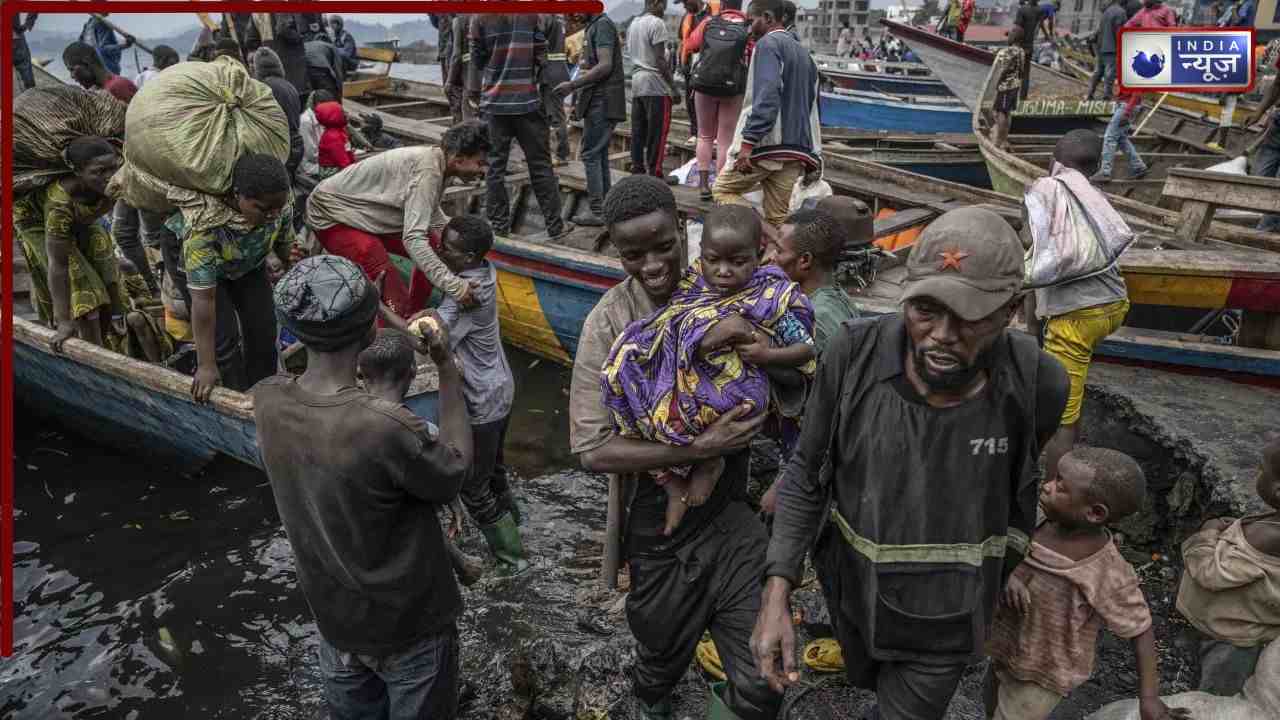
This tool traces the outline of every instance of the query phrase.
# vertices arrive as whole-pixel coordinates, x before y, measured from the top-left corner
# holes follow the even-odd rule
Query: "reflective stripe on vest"
[[[880,545],[855,533],[834,505],[831,510],[831,516],[850,547],[874,564],[887,563],[961,563],[980,568],[988,558],[1001,558],[1005,556],[1007,546],[1013,546],[1016,551],[1020,543],[1024,550],[1027,544],[1027,535],[1010,527],[1009,536],[991,536],[981,543],[890,545]]]
[[[547,61],[567,61],[567,53],[548,53],[546,56]]]

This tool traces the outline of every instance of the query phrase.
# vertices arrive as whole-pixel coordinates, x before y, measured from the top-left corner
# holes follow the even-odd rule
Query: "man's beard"
[[[925,358],[925,351],[921,348],[908,335],[908,344],[918,375],[930,390],[941,392],[956,391],[967,387],[980,373],[989,369],[992,365],[995,347],[995,343],[978,354],[972,364],[964,365],[961,358],[949,352],[945,353],[956,361],[956,367],[950,370],[939,372],[932,370]]]

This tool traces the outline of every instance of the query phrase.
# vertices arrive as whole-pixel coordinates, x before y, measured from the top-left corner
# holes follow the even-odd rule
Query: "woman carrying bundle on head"
[[[196,348],[198,365],[191,392],[197,402],[207,402],[215,386],[222,385],[242,392],[277,371],[276,331],[270,282],[284,273],[295,236],[289,178],[284,163],[274,156],[254,153],[242,155],[234,166],[232,190],[223,201],[233,209],[237,217],[223,224],[193,231],[186,209],[173,214],[166,223],[183,245],[183,257],[192,303],[190,311],[192,333]]]
[[[50,345],[59,353],[65,341],[74,336],[103,347],[110,332],[112,312],[124,311],[115,247],[109,233],[98,221],[113,209],[114,202],[106,193],[106,185],[122,163],[117,148],[101,137],[83,136],[72,141],[63,152],[70,173],[41,188],[14,198],[13,217],[15,232],[31,273],[32,294],[41,319],[54,324],[57,331]]]

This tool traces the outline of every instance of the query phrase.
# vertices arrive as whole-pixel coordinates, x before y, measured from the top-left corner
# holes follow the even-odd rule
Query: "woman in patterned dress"
[[[111,314],[125,310],[114,243],[109,233],[98,221],[113,209],[114,201],[106,195],[106,185],[121,165],[121,156],[115,146],[100,137],[82,136],[71,142],[63,153],[72,173],[41,188],[15,199],[13,209],[14,228],[30,271],[32,296],[41,319],[57,328],[51,346],[55,352],[61,352],[64,342],[72,336],[102,346],[111,331]]]

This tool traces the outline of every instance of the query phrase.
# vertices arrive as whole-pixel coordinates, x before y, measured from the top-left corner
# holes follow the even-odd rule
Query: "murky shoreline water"
[[[265,474],[232,461],[217,461],[198,476],[186,478],[70,434],[21,406],[15,412],[15,656],[0,665],[0,716],[8,718],[78,717],[230,717],[307,718],[317,716],[323,703],[314,655],[318,635],[307,604],[297,587],[290,547],[280,524]],[[536,531],[531,547],[540,565],[573,567],[575,555],[596,555],[603,522],[603,480],[570,470],[565,405],[569,372],[519,352],[508,351],[520,377],[505,456]],[[529,593],[529,588],[500,588],[484,582],[468,591],[467,613],[460,621],[465,646],[492,646],[508,634],[530,635],[538,630],[509,609],[519,605],[506,592]],[[471,554],[484,555],[483,541],[470,525],[462,546]],[[573,597],[543,597],[546,606],[561,605],[572,627]]]

